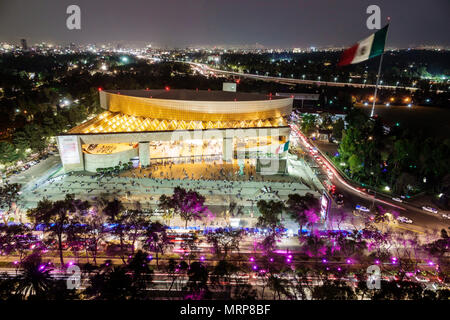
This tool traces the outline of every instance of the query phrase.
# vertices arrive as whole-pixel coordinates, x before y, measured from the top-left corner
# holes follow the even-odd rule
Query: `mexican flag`
[[[338,64],[340,66],[345,66],[350,64],[354,64],[365,61],[371,58],[381,55],[384,51],[388,27],[390,25],[386,25],[386,26],[370,36],[360,41],[354,45],[350,48],[344,51]]]
[[[277,148],[275,152],[277,154],[278,154],[288,151],[289,147],[289,141],[285,142],[287,143],[282,144],[279,146]]]

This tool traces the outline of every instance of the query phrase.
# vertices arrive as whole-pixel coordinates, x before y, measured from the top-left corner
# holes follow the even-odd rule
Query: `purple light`
[[[153,258],[153,256],[152,255],[148,255],[147,258],[148,260],[152,260]]]
[[[328,267],[326,267],[326,270],[330,270],[330,268]]]
[[[74,264],[71,260],[68,264],[70,266],[72,266]]]
[[[13,264],[16,265],[20,262],[17,261],[14,261]]]
[[[41,265],[39,268],[39,270],[43,270],[45,267],[45,265]]]
[[[288,255],[288,258],[291,259],[292,257],[292,255]]]
[[[272,258],[270,258],[269,261],[272,262],[275,260]]]
[[[253,270],[257,270],[258,269],[256,265],[253,265]]]
[[[351,260],[349,259],[347,259],[346,262],[347,264],[351,264]]]
[[[322,263],[327,263],[328,262],[327,259],[322,259]]]
[[[380,261],[379,260],[375,260],[375,264],[380,264]]]
[[[200,258],[201,261],[204,261],[205,259],[204,255],[203,257],[202,255]]]
[[[248,259],[252,262],[254,262],[254,257],[250,257],[250,259]]]
[[[341,271],[341,268],[339,266],[337,270],[340,271]]]
[[[287,258],[289,259],[286,259],[287,264],[288,263],[291,263],[291,259]]]
[[[431,260],[430,262],[429,260],[428,265],[433,266],[434,264]]]

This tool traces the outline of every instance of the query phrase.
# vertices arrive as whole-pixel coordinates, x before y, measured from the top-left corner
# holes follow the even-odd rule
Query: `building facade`
[[[280,145],[284,145],[288,142],[290,131],[286,118],[292,111],[292,98],[249,93],[201,90],[174,90],[167,88],[163,90],[139,90],[99,91],[101,107],[106,110],[91,120],[87,121],[65,133],[58,136],[58,146],[65,171],[87,171],[94,172],[99,168],[113,167],[125,162],[133,162],[140,166],[148,166],[154,161],[164,159],[193,161],[200,159],[219,159],[225,162],[232,162],[242,158],[270,158],[283,162],[283,153],[278,152]]]

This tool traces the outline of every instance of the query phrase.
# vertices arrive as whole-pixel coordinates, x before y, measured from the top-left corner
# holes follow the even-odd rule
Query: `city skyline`
[[[0,29],[6,30],[5,34],[0,34],[0,41],[19,43],[23,37],[31,44],[44,41],[57,44],[74,43],[82,45],[90,43],[110,43],[135,46],[143,46],[147,43],[159,47],[177,48],[197,46],[282,48],[333,47],[345,47],[352,44],[355,40],[374,32],[366,28],[366,8],[370,5],[370,1],[361,1],[357,3],[350,1],[333,2],[327,1],[308,3],[301,1],[262,2],[250,0],[244,3],[233,1],[224,2],[212,1],[199,1],[187,3],[155,1],[151,2],[133,1],[124,6],[114,5],[115,1],[77,2],[81,9],[81,30],[70,30],[66,29],[67,7],[73,3],[69,1],[41,1],[37,3],[29,3],[20,0],[13,3],[0,3]],[[424,46],[448,46],[450,43],[443,30],[448,30],[449,24],[446,17],[450,4],[442,0],[435,0],[434,6],[418,1],[409,4],[407,11],[403,4],[398,2],[379,1],[377,5],[381,8],[381,19],[386,22],[387,16],[391,18],[391,28],[388,38],[388,47],[401,48]]]

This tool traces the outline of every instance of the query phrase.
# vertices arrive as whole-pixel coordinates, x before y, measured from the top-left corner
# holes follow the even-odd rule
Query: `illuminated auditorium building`
[[[166,161],[186,163],[217,160],[230,163],[242,158],[251,159],[258,165],[264,157],[276,159],[282,163],[286,156],[290,129],[286,120],[292,109],[292,98],[250,93],[201,90],[176,90],[167,88],[163,90],[130,90],[110,91],[100,90],[100,104],[104,112],[65,133],[58,136],[58,146],[65,171],[83,171],[94,172],[99,168],[113,167],[126,162],[131,162],[136,166],[145,166]],[[285,168],[285,161],[277,171],[283,172]]]

